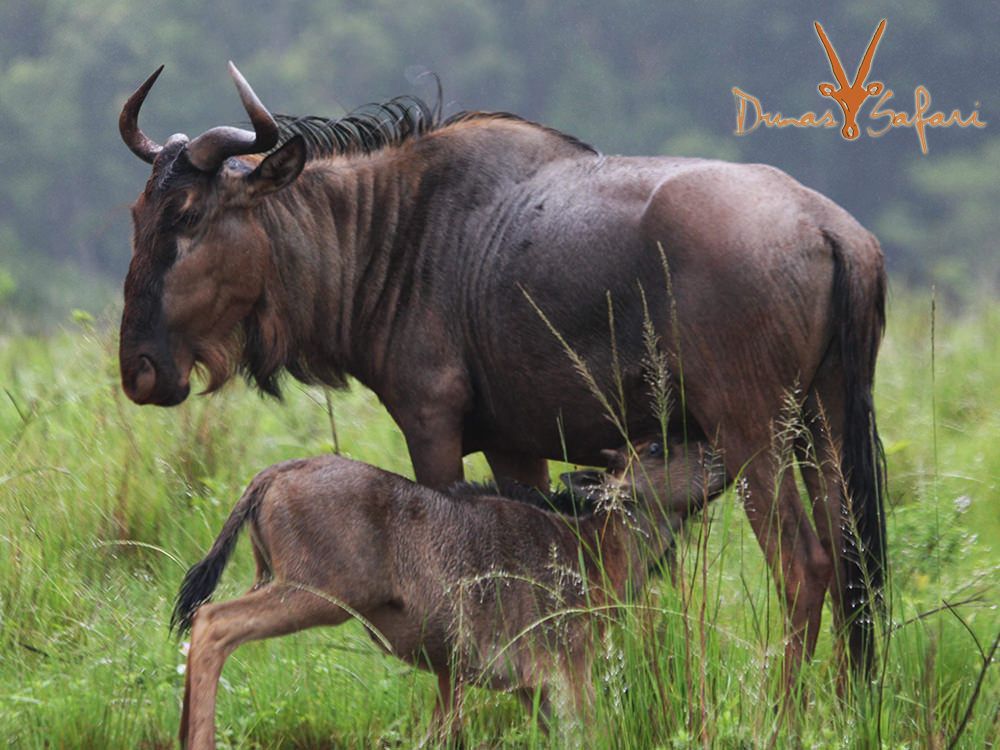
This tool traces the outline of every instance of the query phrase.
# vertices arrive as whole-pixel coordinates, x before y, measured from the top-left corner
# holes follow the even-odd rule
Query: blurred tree
[[[0,9],[0,261],[18,288],[9,301],[59,300],[60,295],[40,291],[53,277],[37,270],[57,260],[119,284],[129,255],[127,207],[148,176],[148,167],[130,155],[117,138],[116,115],[129,92],[160,62],[168,67],[142,114],[142,127],[161,142],[173,131],[193,133],[244,117],[225,70],[226,59],[236,60],[267,104],[279,112],[333,115],[405,92],[435,95],[425,69],[438,73],[444,85],[446,109],[504,109],[568,131],[608,153],[696,155],[772,163],[839,202],[865,224],[878,230],[894,270],[916,280],[931,276],[960,290],[965,273],[998,283],[989,243],[996,234],[996,194],[985,175],[998,164],[989,131],[932,130],[929,156],[920,156],[916,137],[910,128],[847,143],[828,130],[764,130],[736,138],[733,85],[760,97],[766,108],[792,114],[829,107],[815,87],[831,73],[811,24],[821,19],[851,73],[881,17],[890,21],[872,73],[895,90],[897,108],[912,109],[912,87],[922,83],[932,90],[935,108],[979,109],[989,123],[1000,105],[1000,47],[991,38],[1000,20],[1000,4],[918,0],[874,9],[859,0],[825,7],[815,16],[795,0],[766,0],[753,4],[724,0],[705,3],[591,0],[571,5],[534,0],[434,0],[405,4],[384,0],[299,0],[283,3],[255,0],[143,0],[6,0]],[[975,190],[955,177],[978,174]]]
[[[887,206],[876,227],[880,236],[888,243],[907,248],[914,258],[910,273],[918,283],[932,282],[954,295],[964,292],[995,294],[1000,288],[1000,166],[1000,138],[994,135],[976,149],[933,160],[914,160],[905,172],[913,199],[898,198]]]

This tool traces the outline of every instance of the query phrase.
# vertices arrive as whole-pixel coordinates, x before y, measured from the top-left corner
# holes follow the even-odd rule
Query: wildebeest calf
[[[724,474],[701,447],[666,457],[660,443],[647,443],[629,451],[608,451],[610,469],[591,512],[578,516],[556,513],[498,495],[438,492],[367,464],[331,455],[276,464],[257,475],[236,505],[207,556],[189,570],[178,596],[172,623],[182,631],[192,628],[180,736],[182,745],[195,750],[214,747],[216,690],[224,660],[242,643],[322,625],[335,625],[354,617],[363,621],[376,640],[398,657],[438,674],[439,696],[433,724],[437,731],[459,732],[461,688],[465,682],[514,691],[530,706],[538,689],[542,715],[548,716],[550,684],[558,675],[567,682],[577,711],[588,709],[591,700],[590,665],[594,635],[627,591],[641,588],[649,566],[668,546],[679,519],[724,488]],[[232,601],[204,604],[215,588],[243,524],[249,524],[257,568],[256,582],[247,594]],[[642,488],[635,503],[629,489]]]

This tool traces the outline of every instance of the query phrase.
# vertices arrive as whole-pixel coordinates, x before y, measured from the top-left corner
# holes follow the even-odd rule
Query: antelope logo
[[[957,108],[947,115],[942,111],[930,112],[931,97],[927,88],[921,85],[914,88],[914,107],[912,113],[892,109],[885,105],[895,94],[881,81],[867,81],[877,48],[885,31],[887,19],[882,19],[873,35],[851,83],[839,58],[822,25],[816,20],[814,27],[825,52],[837,84],[822,82],[817,87],[820,94],[837,102],[843,114],[843,121],[840,130],[842,137],[849,141],[857,140],[861,133],[858,117],[865,101],[870,97],[879,97],[868,116],[870,120],[886,119],[887,123],[879,129],[867,125],[866,132],[870,137],[879,137],[894,127],[913,127],[918,137],[922,153],[928,153],[926,129],[955,126],[983,128],[987,124],[980,119],[978,110],[974,109],[966,117]],[[768,128],[801,127],[835,127],[839,124],[833,112],[828,109],[821,116],[810,110],[798,117],[785,116],[778,112],[768,112],[763,109],[760,100],[734,86],[732,90],[737,102],[737,124],[736,135],[745,135],[763,125]],[[751,106],[753,110],[753,120],[748,126],[747,121]]]
[[[887,19],[882,19],[875,32],[856,72],[852,83],[848,83],[847,77],[838,55],[820,23],[816,21],[814,26],[829,59],[831,70],[839,85],[839,89],[829,82],[819,83],[818,88],[821,95],[835,100],[841,107],[844,117],[844,123],[840,133],[846,140],[855,140],[860,136],[856,118],[864,101],[871,96],[878,96],[884,89],[883,82],[874,82],[866,84],[865,80],[871,68],[874,55],[885,29]]]

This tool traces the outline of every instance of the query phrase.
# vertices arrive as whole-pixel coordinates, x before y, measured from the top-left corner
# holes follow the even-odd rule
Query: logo
[[[868,136],[877,138],[894,128],[913,128],[918,138],[922,154],[928,154],[927,128],[966,127],[984,128],[987,124],[980,119],[978,109],[973,109],[968,116],[955,109],[947,115],[942,111],[931,111],[931,96],[926,87],[919,85],[914,89],[914,106],[912,112],[893,109],[886,105],[894,96],[894,92],[881,81],[867,81],[876,54],[888,21],[883,18],[874,33],[851,81],[849,81],[839,56],[820,23],[816,20],[814,27],[827,57],[831,71],[837,83],[822,82],[816,87],[822,96],[833,100],[839,105],[842,115],[840,134],[847,141],[857,140],[861,133],[858,117],[867,99],[879,96],[868,115],[869,120],[878,122],[882,127],[866,126],[865,131]],[[736,135],[746,135],[762,125],[769,128],[800,127],[837,128],[838,121],[832,110],[828,109],[821,115],[808,111],[796,118],[765,111],[760,100],[734,86],[732,92],[736,99],[737,123]]]

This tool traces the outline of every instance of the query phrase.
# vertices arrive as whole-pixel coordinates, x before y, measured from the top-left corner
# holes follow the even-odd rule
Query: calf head
[[[685,515],[703,506],[706,501],[721,493],[726,488],[726,473],[719,456],[703,443],[671,446],[669,454],[665,445],[656,441],[644,441],[616,450],[601,451],[607,462],[609,479],[627,490],[644,503],[654,503],[665,512]]]

